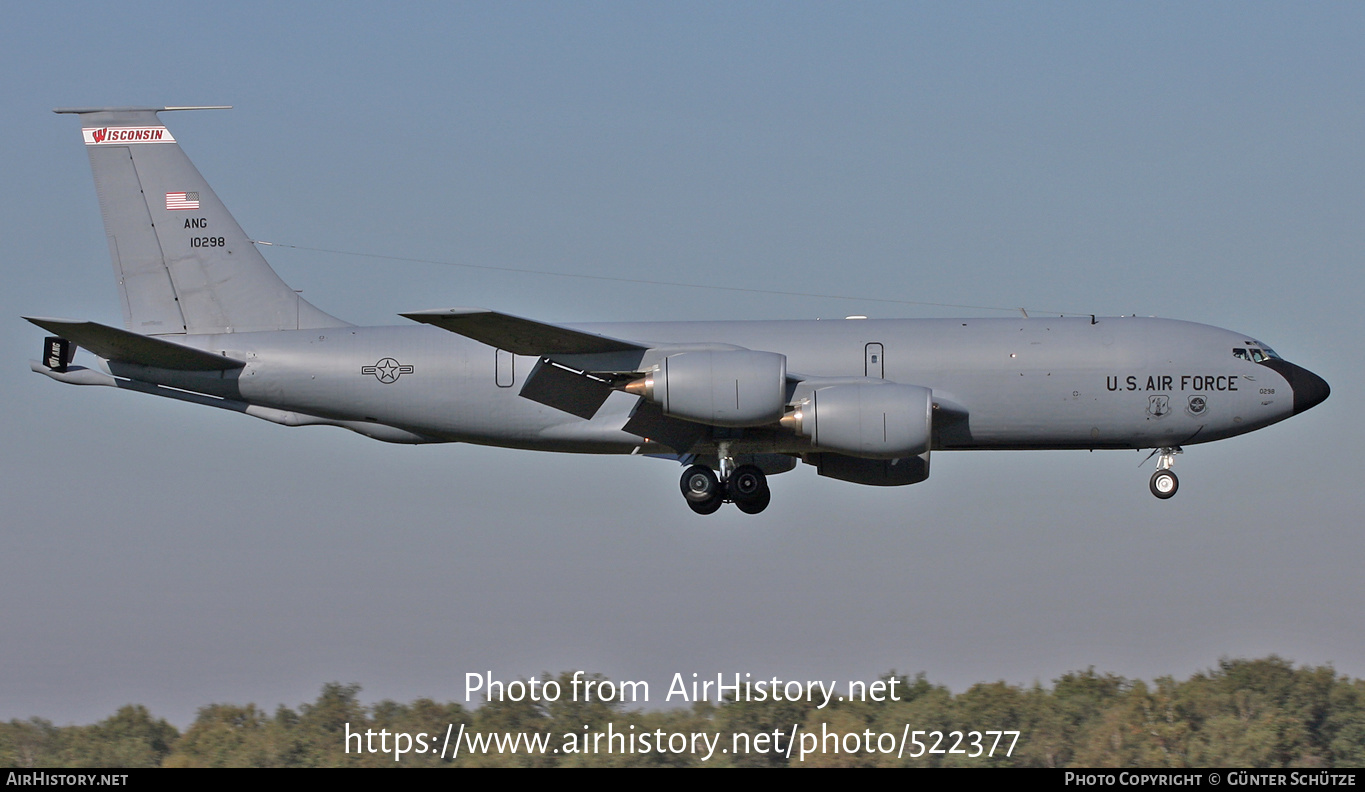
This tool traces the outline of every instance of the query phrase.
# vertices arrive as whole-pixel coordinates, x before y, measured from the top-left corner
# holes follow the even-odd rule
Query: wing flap
[[[241,368],[244,362],[210,352],[186,346],[152,336],[147,336],[93,322],[43,317],[23,317],[28,321],[108,360],[166,369],[192,371],[214,371]]]
[[[605,353],[647,350],[645,345],[479,308],[452,308],[403,313],[399,315],[411,320],[432,325],[518,355],[534,356]]]
[[[519,393],[523,397],[585,419],[592,419],[614,390],[609,382],[589,375],[585,372],[577,372],[556,364],[542,357],[536,364]]]

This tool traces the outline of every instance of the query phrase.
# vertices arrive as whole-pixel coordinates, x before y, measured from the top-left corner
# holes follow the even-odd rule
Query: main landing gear
[[[1158,454],[1158,468],[1151,478],[1149,487],[1153,495],[1160,499],[1168,499],[1175,495],[1179,486],[1179,481],[1176,475],[1170,469],[1174,462],[1175,455],[1181,454],[1182,450],[1179,446],[1158,448],[1154,453]]]
[[[680,489],[690,508],[698,514],[713,514],[727,501],[732,502],[742,511],[748,514],[761,513],[770,504],[771,496],[764,472],[755,465],[746,464],[734,468],[722,481],[711,468],[701,465],[692,465],[683,473],[680,483]],[[729,467],[723,458],[722,473]]]

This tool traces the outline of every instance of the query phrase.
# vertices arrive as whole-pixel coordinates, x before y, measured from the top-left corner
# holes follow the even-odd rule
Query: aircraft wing
[[[403,313],[404,318],[433,325],[515,354],[539,357],[519,393],[523,397],[588,420],[593,419],[618,384],[621,373],[640,370],[642,357],[654,349],[649,345],[600,335],[484,309],[472,308],[454,308]],[[622,429],[629,433],[652,438],[683,452],[705,431],[701,425],[664,416],[658,407],[641,400]]]
[[[89,321],[39,317],[23,317],[28,321],[108,360],[136,364],[156,368],[195,371],[211,371],[243,368],[244,362],[210,352],[179,344],[156,337],[143,335]]]
[[[430,324],[517,355],[535,356],[591,354],[621,352],[643,352],[649,348],[645,345],[479,308],[451,308],[404,313],[399,315],[414,321]]]

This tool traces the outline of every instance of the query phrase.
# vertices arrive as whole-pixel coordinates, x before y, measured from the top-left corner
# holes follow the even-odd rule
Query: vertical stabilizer
[[[72,108],[55,112],[79,114],[121,297],[127,330],[152,335],[179,333],[202,334],[323,328],[348,325],[305,301],[280,279],[229,213],[157,116],[161,110],[210,108]]]

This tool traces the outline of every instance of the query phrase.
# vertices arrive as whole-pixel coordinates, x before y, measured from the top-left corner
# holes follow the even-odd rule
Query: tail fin
[[[73,108],[54,111],[80,115],[128,330],[144,334],[201,334],[322,328],[348,325],[309,304],[279,278],[208,185],[156,114],[162,110],[226,108]]]

